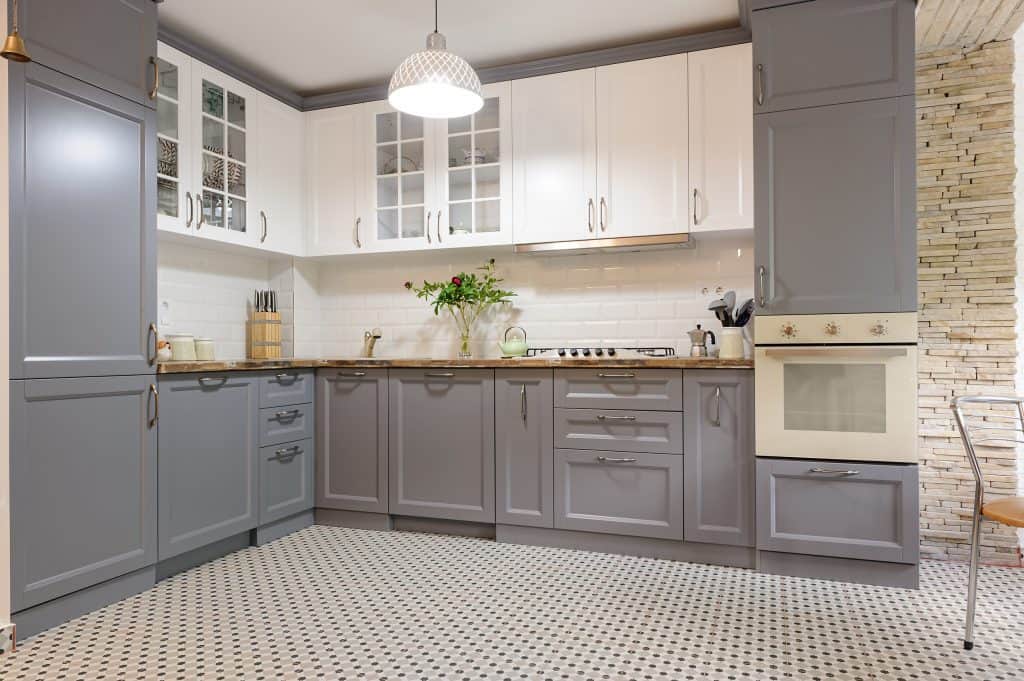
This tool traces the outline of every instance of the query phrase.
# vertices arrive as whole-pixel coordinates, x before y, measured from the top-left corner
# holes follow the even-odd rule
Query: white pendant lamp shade
[[[404,113],[426,118],[456,118],[469,115],[479,110],[483,105],[480,80],[473,68],[464,59],[446,50],[445,36],[435,31],[427,37],[427,49],[410,55],[396,69],[390,81],[388,100],[392,107]]]

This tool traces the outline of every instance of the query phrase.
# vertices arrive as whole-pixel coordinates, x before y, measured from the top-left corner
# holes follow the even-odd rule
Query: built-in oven
[[[757,317],[755,324],[755,442],[757,456],[856,461],[917,462],[917,322],[915,312],[884,315],[853,314]]]

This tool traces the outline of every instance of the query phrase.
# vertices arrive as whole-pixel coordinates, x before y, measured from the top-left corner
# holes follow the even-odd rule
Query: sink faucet
[[[362,356],[368,358],[372,358],[376,341],[381,338],[382,332],[380,328],[375,328],[364,332],[364,343],[362,352]]]

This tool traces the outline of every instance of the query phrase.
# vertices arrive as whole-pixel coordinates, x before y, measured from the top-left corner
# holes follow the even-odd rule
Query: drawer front
[[[684,532],[683,521],[683,458],[675,455],[642,453],[573,450],[557,449],[555,453],[555,528],[647,537],[682,540]]]
[[[312,438],[313,434],[313,412],[311,403],[291,406],[261,409],[259,425],[260,431],[260,446],[266,446]]]
[[[823,461],[760,459],[757,464],[758,549],[794,553],[902,563],[916,563],[918,559],[918,466],[897,464],[886,465]]]
[[[583,409],[559,409],[555,410],[554,442],[556,448],[658,453],[679,455],[683,453],[683,416],[680,412]]]
[[[259,382],[260,404],[261,408],[308,403],[313,401],[314,385],[314,375],[311,371],[282,370],[262,375]]]
[[[682,411],[682,371],[670,369],[596,369],[564,369],[555,371],[555,406],[565,408]]]
[[[289,445],[279,445],[261,448],[259,454],[261,496],[260,494],[259,524],[263,525],[309,509],[313,507],[313,484],[314,452],[312,440],[303,440]]]

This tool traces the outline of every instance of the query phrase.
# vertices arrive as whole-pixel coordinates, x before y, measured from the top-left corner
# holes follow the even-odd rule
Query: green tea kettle
[[[516,326],[507,328],[504,335],[504,341],[497,343],[504,357],[521,357],[526,355],[527,352],[526,331],[520,327]],[[510,339],[510,333],[512,334]]]

